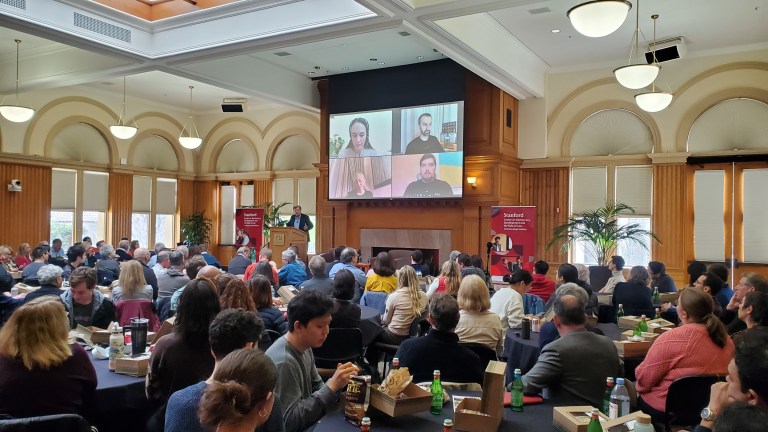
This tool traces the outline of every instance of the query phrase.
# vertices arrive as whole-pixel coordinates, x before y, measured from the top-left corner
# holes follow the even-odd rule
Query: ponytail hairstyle
[[[690,287],[681,292],[679,302],[680,306],[687,314],[691,323],[705,324],[710,338],[718,347],[722,348],[725,346],[728,336],[727,331],[723,323],[714,314],[714,299],[700,287]]]
[[[254,349],[239,349],[230,353],[220,362],[211,382],[206,388],[201,400],[198,415],[202,425],[215,430],[220,423],[238,424],[255,409],[259,408],[259,416],[266,420],[271,410],[268,398],[275,397],[269,393],[274,391],[277,380],[277,370],[273,362],[262,351]]]

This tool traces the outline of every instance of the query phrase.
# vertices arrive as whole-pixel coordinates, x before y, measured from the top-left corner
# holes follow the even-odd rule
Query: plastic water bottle
[[[610,411],[610,400],[613,389],[615,385],[613,377],[608,377],[606,380],[606,390],[604,394],[603,401],[603,407],[602,411],[604,415],[609,415]]]
[[[512,396],[511,407],[513,411],[518,412],[523,412],[524,407],[524,403],[523,399],[524,395],[523,390],[523,385],[521,377],[521,369],[514,369],[514,379],[512,385]]]
[[[655,430],[652,424],[652,421],[650,416],[644,413],[638,413],[635,425],[634,432],[654,432]]]
[[[123,356],[124,338],[122,333],[120,329],[118,328],[117,323],[114,323],[111,332],[109,339],[109,353],[108,368],[110,371],[114,371],[116,366],[116,361]]]
[[[612,420],[626,415],[630,413],[630,400],[628,392],[624,384],[624,378],[617,378],[615,387],[611,394],[609,408],[609,416]]]
[[[433,375],[433,381],[430,388],[432,401],[431,404],[431,413],[435,415],[442,415],[443,395],[443,390],[440,378],[440,370],[434,370]]]

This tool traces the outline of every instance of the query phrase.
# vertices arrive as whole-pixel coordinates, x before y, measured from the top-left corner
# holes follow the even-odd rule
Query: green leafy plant
[[[264,223],[263,234],[268,240],[270,233],[270,229],[273,227],[285,226],[287,220],[280,218],[280,210],[284,207],[291,204],[287,202],[276,204],[270,201],[257,205],[256,208],[264,208]]]
[[[195,245],[208,243],[210,238],[209,236],[212,228],[212,220],[204,216],[204,211],[182,217],[180,225],[181,233],[190,245]]]
[[[585,252],[595,259],[598,264],[602,266],[606,265],[611,256],[615,255],[618,244],[623,241],[639,244],[647,250],[645,239],[649,237],[660,243],[659,239],[656,234],[643,228],[638,224],[618,225],[618,217],[637,213],[634,208],[622,202],[607,202],[604,206],[595,210],[575,213],[569,217],[566,223],[553,229],[553,237],[547,244],[547,249],[557,244],[561,244],[560,248],[563,253],[567,252],[574,242],[585,242]]]

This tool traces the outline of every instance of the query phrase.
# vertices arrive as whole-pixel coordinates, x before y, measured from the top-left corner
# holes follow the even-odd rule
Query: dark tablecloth
[[[151,413],[152,409],[145,395],[145,377],[133,377],[110,372],[108,368],[108,360],[97,360],[89,353],[92,362],[96,371],[97,381],[95,415],[92,420],[101,432],[118,431],[131,431],[144,430],[144,423]]]
[[[507,333],[505,339],[503,356],[507,359],[506,383],[511,382],[514,376],[514,369],[519,367],[524,375],[533,368],[540,354],[539,343],[539,333],[531,332],[531,339],[523,339],[519,337],[520,329],[510,329]],[[600,329],[605,335],[613,340],[620,340],[622,331],[616,324],[608,323],[599,323],[595,326]],[[642,361],[642,357],[638,359],[625,359],[625,377],[634,381],[634,370],[638,364]]]
[[[368,346],[383,332],[383,328],[381,326],[381,319],[377,309],[367,306],[361,305],[361,319],[360,328],[363,338],[363,346]]]
[[[372,419],[372,431],[393,431],[432,432],[442,430],[443,420],[448,418],[453,419],[454,415],[452,401],[443,406],[442,415],[432,415],[429,411],[416,414],[392,418],[369,408],[368,414]],[[552,425],[552,412],[554,407],[550,404],[543,404],[526,406],[523,413],[514,412],[509,408],[504,408],[504,417],[498,430],[502,432],[523,431],[554,431],[558,430]],[[359,428],[346,421],[340,404],[339,408],[327,414],[317,425],[313,432],[350,432],[359,431]],[[455,392],[457,394],[480,397],[480,392]]]

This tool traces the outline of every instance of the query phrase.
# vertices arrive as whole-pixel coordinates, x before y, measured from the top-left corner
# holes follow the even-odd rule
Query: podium
[[[273,253],[273,260],[277,263],[279,268],[282,267],[281,254],[289,247],[293,245],[297,246],[299,250],[298,256],[306,263],[308,263],[307,254],[308,234],[304,231],[291,227],[274,227],[270,229],[270,248]]]

